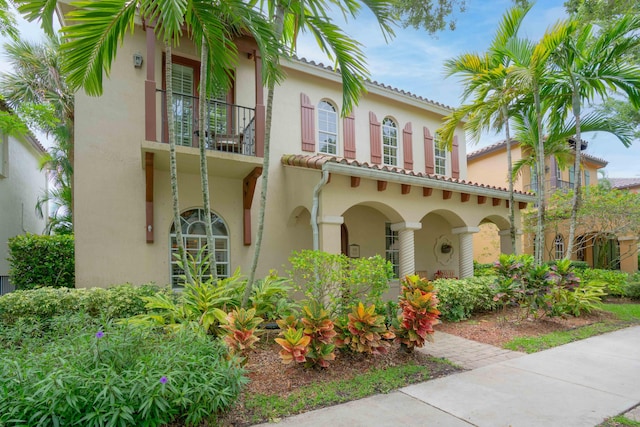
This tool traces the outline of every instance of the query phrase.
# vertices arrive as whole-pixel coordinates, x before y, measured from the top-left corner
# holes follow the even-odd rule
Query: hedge
[[[72,235],[60,235],[46,236],[30,234],[18,235],[8,240],[10,269],[9,273],[11,281],[17,290],[32,289],[45,286],[54,287],[64,287],[73,288],[75,284],[74,257],[74,239]]]

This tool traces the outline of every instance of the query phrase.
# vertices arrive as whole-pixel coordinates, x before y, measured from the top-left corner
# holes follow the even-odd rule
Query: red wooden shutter
[[[405,125],[403,132],[403,146],[404,164],[404,168],[408,170],[413,170],[413,165],[412,142],[412,127],[410,122]]]
[[[433,138],[430,133],[427,127],[423,127],[424,135],[425,160],[425,169],[426,173],[430,174],[434,174],[435,170],[435,164],[434,151]]]
[[[369,115],[370,119],[370,137],[371,159],[372,164],[381,164],[382,160],[381,128],[374,113],[371,111]]]
[[[349,116],[343,117],[343,126],[344,148],[344,157],[348,159],[356,159],[356,151],[355,128],[355,121],[353,113],[350,113]]]
[[[459,150],[458,137],[454,135],[453,140],[451,157],[452,163],[452,177],[456,179],[460,178],[459,155]]]
[[[313,104],[312,105],[309,98],[306,94],[302,93],[300,94],[301,102],[301,118],[302,140],[302,150],[305,151],[315,152],[315,108]]]

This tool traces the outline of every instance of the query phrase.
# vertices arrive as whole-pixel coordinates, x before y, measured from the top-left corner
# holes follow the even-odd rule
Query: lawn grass
[[[521,351],[528,353],[533,353],[579,340],[585,339],[593,336],[623,328],[632,323],[636,323],[640,322],[640,304],[602,304],[602,310],[610,312],[617,316],[618,321],[600,322],[574,329],[565,331],[558,331],[536,337],[522,337],[516,338],[506,343],[503,347],[510,350]]]
[[[286,397],[260,394],[248,396],[244,403],[245,409],[252,414],[251,422],[255,423],[268,420],[272,421],[308,410],[355,400],[379,393],[386,393],[409,384],[425,381],[430,378],[430,372],[427,367],[413,364],[396,366],[385,369],[375,369],[347,380],[341,380],[309,385],[298,389]]]
[[[617,416],[612,418],[607,419],[606,421],[599,425],[599,427],[640,427],[640,422],[630,419],[624,416]]]
[[[631,322],[636,322],[640,321],[640,304],[603,304],[602,309],[609,312],[613,313],[621,320]]]

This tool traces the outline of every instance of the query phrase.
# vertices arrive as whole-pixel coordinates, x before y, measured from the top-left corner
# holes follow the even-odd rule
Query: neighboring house
[[[464,132],[458,129],[452,151],[439,150],[433,136],[450,107],[377,83],[367,83],[367,93],[349,117],[340,118],[342,91],[339,75],[327,67],[303,60],[282,60],[287,78],[275,91],[268,204],[263,249],[257,274],[264,275],[273,268],[283,271],[293,250],[314,249],[358,257],[385,256],[394,264],[396,275],[420,272],[432,278],[436,274],[465,277],[473,274],[472,236],[483,222],[491,221],[502,231],[508,230],[508,193],[503,185],[490,186],[468,181]],[[177,284],[180,271],[172,256],[176,253],[169,176],[163,48],[150,27],[137,27],[135,33],[126,37],[104,85],[104,94],[96,99],[79,92],[75,99],[75,204],[76,286],[105,286],[122,282]],[[199,176],[197,92],[200,68],[195,47],[185,38],[173,52],[173,85],[176,128],[181,224],[188,250],[194,253],[205,243],[203,216],[210,214],[214,221],[217,268],[221,276],[231,275],[237,267],[248,273],[254,249],[264,148],[265,90],[260,83],[261,57],[254,41],[244,37],[235,41],[239,52],[233,89],[207,104],[207,140],[211,206],[203,211]],[[517,192],[516,222],[520,220],[519,210],[535,199],[529,194]],[[143,55],[143,67],[134,66],[133,55]],[[502,251],[511,252],[508,239],[503,239]]]
[[[631,192],[636,193],[640,192],[640,178],[605,178],[610,184],[613,189],[623,190],[627,190]]]
[[[601,234],[578,226],[576,233],[576,252],[572,259],[586,261],[591,267],[620,269],[627,272],[634,272],[638,270],[637,257],[637,238],[630,236],[614,236],[603,240]],[[471,153],[467,157],[469,179],[496,185],[507,186],[507,167],[506,142],[502,141]],[[545,161],[545,185],[549,195],[557,191],[566,191],[573,187],[573,160],[567,168],[561,169],[554,157],[548,157]],[[496,241],[493,237],[495,230],[490,224],[480,226],[481,230],[474,238],[474,259],[482,263],[494,261],[499,253]],[[545,233],[545,241],[544,260],[563,259],[569,226],[563,226],[557,229],[549,230]],[[606,166],[607,161],[582,152],[581,182],[583,186],[598,185],[598,170]],[[514,189],[521,191],[530,191],[535,193],[537,185],[535,175],[535,168],[525,167],[514,183]],[[525,235],[520,228],[517,233],[522,237],[524,253],[533,254],[533,235]],[[515,140],[512,144],[512,160],[514,164],[524,157],[521,145]],[[583,149],[587,148],[587,143],[583,141]]]
[[[42,233],[46,224],[46,220],[37,216],[35,208],[38,197],[44,193],[48,184],[45,172],[40,170],[40,162],[46,151],[30,132],[25,135],[11,136],[4,134],[0,129],[0,295],[10,291],[14,289],[9,280],[8,240],[17,235],[27,233]],[[0,110],[11,113],[10,109],[4,102],[0,100]]]

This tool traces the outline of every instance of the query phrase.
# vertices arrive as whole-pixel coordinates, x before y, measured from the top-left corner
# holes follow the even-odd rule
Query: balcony
[[[210,175],[234,178],[243,178],[262,165],[264,134],[264,106],[258,105],[254,108],[232,104],[213,99],[207,101],[205,109],[205,140],[207,151],[207,162]],[[199,124],[198,97],[173,93],[174,127],[178,172],[199,173]],[[141,145],[143,168],[147,153],[152,153],[155,159],[153,168],[164,170],[169,170],[169,154],[166,91],[154,89],[154,102],[147,102],[147,119],[146,138]]]
[[[240,154],[246,156],[256,156],[256,119],[255,108],[251,108],[227,103],[219,100],[212,99],[206,101],[205,112],[205,134],[206,148],[212,151]],[[173,93],[174,133],[176,145],[199,148],[199,98],[185,94]],[[161,109],[162,125],[161,142],[168,143],[169,139],[167,120],[168,115],[166,97],[166,91],[158,91],[161,98]]]

